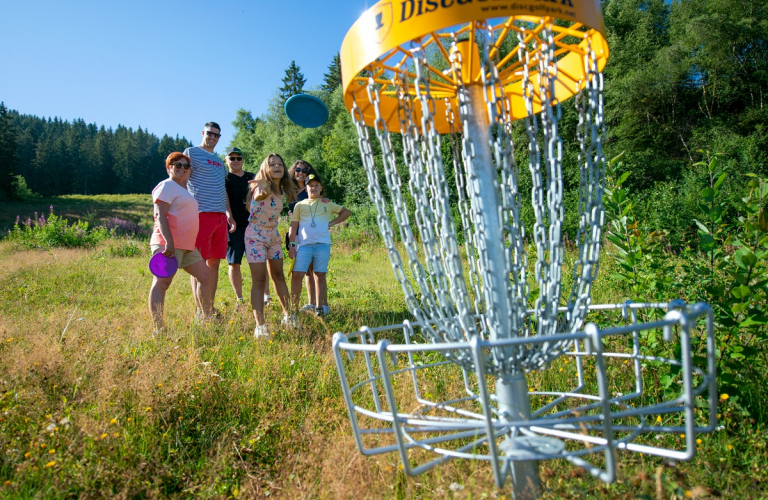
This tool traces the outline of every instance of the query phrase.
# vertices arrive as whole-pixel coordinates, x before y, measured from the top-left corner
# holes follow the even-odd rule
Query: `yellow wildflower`
[[[702,440],[701,439],[697,439],[696,442],[698,444],[702,444]]]
[[[110,424],[115,424],[117,423],[117,419],[115,418],[114,418],[110,420]]]
[[[105,439],[109,436],[105,433],[104,432],[101,436],[101,439]]]
[[[51,461],[46,464],[46,467],[51,467],[55,466],[56,462],[57,461]]]
[[[56,451],[55,449],[51,449],[47,452],[50,454],[54,454]]]
[[[722,394],[720,397],[720,399],[724,400],[728,400],[729,399],[729,395],[726,393],[727,394]]]

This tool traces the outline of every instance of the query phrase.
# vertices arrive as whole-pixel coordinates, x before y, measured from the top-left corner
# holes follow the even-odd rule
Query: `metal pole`
[[[473,150],[471,164],[474,194],[473,201],[478,204],[476,211],[478,215],[478,248],[482,251],[484,247],[487,256],[484,280],[484,286],[490,290],[488,306],[494,308],[497,314],[498,326],[490,325],[490,336],[492,340],[511,338],[512,334],[510,322],[511,307],[508,294],[509,278],[505,264],[505,247],[502,231],[500,194],[497,188],[497,173],[491,156],[488,115],[484,95],[485,89],[484,85],[467,85],[464,89],[467,106],[464,116],[466,127],[465,134],[471,138]],[[499,377],[496,383],[496,394],[501,418],[507,422],[526,421],[530,419],[530,403],[527,383],[524,374]],[[515,500],[534,500],[539,496],[540,490],[536,461],[511,462],[513,494]],[[515,435],[508,435],[501,448],[515,449]]]

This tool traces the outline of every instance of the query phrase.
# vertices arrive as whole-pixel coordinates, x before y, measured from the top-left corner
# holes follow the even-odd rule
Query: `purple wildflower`
[[[52,203],[49,207],[50,213],[53,213],[53,206]]]

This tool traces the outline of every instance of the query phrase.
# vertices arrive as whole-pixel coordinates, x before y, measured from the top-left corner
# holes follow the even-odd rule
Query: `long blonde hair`
[[[297,189],[295,182],[290,178],[288,169],[285,165],[283,158],[277,153],[270,153],[262,162],[254,180],[249,181],[249,191],[246,203],[246,208],[249,208],[255,187],[259,186],[266,190],[267,193],[282,193],[285,197],[287,202],[296,201]],[[283,164],[284,173],[280,180],[276,183],[269,173],[269,159],[277,156]]]

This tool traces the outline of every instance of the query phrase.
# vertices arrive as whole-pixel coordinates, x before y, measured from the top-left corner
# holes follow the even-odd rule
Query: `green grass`
[[[93,249],[22,250],[0,242],[0,454],[0,498],[199,498],[510,498],[509,489],[496,490],[488,464],[456,460],[416,478],[405,478],[395,454],[364,457],[355,448],[330,347],[332,332],[396,323],[409,317],[383,248],[371,240],[346,247],[337,237],[329,278],[329,299],[333,313],[323,321],[303,314],[301,328],[290,332],[279,327],[279,306],[268,308],[271,338],[254,342],[252,316],[234,312],[234,297],[222,266],[216,305],[223,313],[223,320],[196,324],[187,277],[179,274],[167,296],[168,338],[153,338],[146,300],[151,278],[146,266],[148,250],[125,249],[135,243],[113,238]],[[768,481],[765,429],[725,401],[721,403],[723,431],[703,436],[696,459],[670,467],[657,458],[621,453],[617,484],[605,485],[564,461],[546,462],[539,467],[546,498],[680,498],[687,491],[701,498],[766,498]],[[71,217],[77,217],[77,203],[104,218],[112,216],[105,205],[117,206],[122,217],[149,218],[148,197],[125,196],[92,201],[72,196]],[[531,377],[531,384],[543,388],[558,385],[571,376],[568,365],[558,360],[549,372]],[[455,368],[447,367],[445,376],[431,375],[429,390],[437,396],[456,390]],[[601,279],[595,288],[595,302],[621,301],[624,297],[615,284]],[[360,356],[349,365],[353,376],[363,375]],[[608,275],[611,263],[606,259],[600,276]],[[675,445],[676,436],[669,436],[664,444]],[[246,270],[246,291],[251,280]]]

